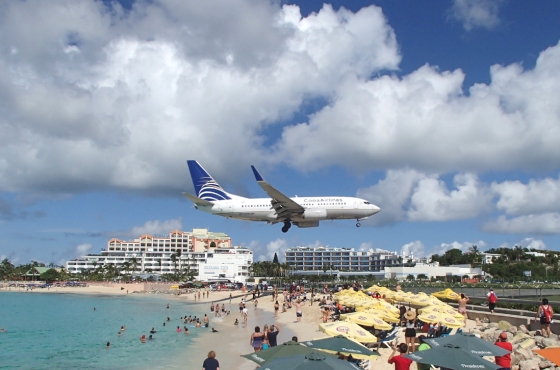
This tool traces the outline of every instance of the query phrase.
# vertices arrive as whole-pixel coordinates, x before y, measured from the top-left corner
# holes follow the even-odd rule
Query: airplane
[[[270,198],[246,198],[226,192],[196,160],[187,160],[188,166],[196,193],[196,196],[183,192],[183,195],[193,202],[196,209],[204,212],[229,218],[251,221],[260,221],[269,224],[283,223],[282,232],[286,233],[290,228],[292,224],[302,228],[319,227],[319,221],[342,219],[356,219],[356,226],[361,227],[360,222],[379,212],[380,208],[364,199],[349,197],[334,196],[330,197],[299,197],[291,198],[285,195],[264,180],[255,167],[251,166],[254,175],[257,182]]]

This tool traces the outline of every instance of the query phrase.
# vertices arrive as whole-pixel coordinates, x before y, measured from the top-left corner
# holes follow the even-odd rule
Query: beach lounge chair
[[[384,346],[387,348],[391,348],[391,347],[397,339],[397,335],[399,331],[399,327],[392,329],[394,330],[389,333],[388,333],[386,337],[377,342],[372,344],[370,348],[374,348],[378,349],[382,346]]]

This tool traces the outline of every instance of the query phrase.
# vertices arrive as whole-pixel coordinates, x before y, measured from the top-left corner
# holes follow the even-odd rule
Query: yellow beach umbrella
[[[460,295],[449,288],[446,289],[432,294],[432,296],[442,299],[455,300],[457,300],[460,296]]]
[[[372,292],[378,292],[381,294],[383,294],[387,292],[392,292],[392,290],[388,288],[381,286],[377,285],[373,285],[365,290]]]
[[[383,320],[380,316],[370,312],[353,312],[355,313],[344,314],[340,315],[341,319],[348,320],[360,325],[367,326],[371,326],[379,330],[388,330],[392,329],[392,325],[389,324]]]
[[[436,312],[427,312],[429,313],[424,313],[419,316],[418,315],[418,319],[424,322],[431,323],[440,323],[445,326],[452,328],[458,328],[464,326],[464,318],[462,319],[456,318],[452,315],[446,313]]]
[[[370,307],[374,308],[379,307],[381,307],[396,315],[400,315],[400,309],[396,307],[389,303],[384,300],[379,300],[375,299]]]
[[[349,338],[352,338],[361,343],[373,343],[377,342],[377,338],[373,335],[358,325],[352,322],[346,321],[335,321],[337,322],[325,323],[319,323],[319,329],[327,334],[327,335],[332,336],[342,335]]]
[[[421,314],[426,314],[436,312],[440,313],[444,313],[454,317],[458,319],[464,319],[464,316],[457,311],[452,308],[453,307],[437,306],[429,306],[419,310]]]
[[[391,313],[381,308],[376,308],[378,309],[372,308],[368,308],[361,312],[372,313],[376,315],[377,315],[383,320],[390,323],[398,323],[400,320],[398,316]]]

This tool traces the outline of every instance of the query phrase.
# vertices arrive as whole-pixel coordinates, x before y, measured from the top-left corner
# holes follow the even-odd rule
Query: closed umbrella
[[[258,368],[262,370],[362,370],[356,365],[347,361],[340,360],[335,357],[315,352],[310,354],[277,358]]]
[[[460,334],[437,338],[425,338],[424,341],[433,349],[448,345],[452,345],[460,348],[471,354],[479,356],[504,356],[510,352],[489,342],[483,340],[470,333],[462,333]]]
[[[373,335],[358,325],[352,322],[346,321],[336,321],[338,322],[324,323],[319,323],[319,329],[325,333],[330,336],[335,336],[342,335],[347,337],[352,338],[361,343],[373,343],[377,342],[377,338]]]
[[[371,326],[379,330],[389,330],[393,328],[393,326],[384,321],[381,317],[373,313],[367,312],[353,312],[355,313],[343,314],[339,317],[344,320],[349,320],[359,325],[367,326]]]
[[[423,364],[428,364],[455,370],[475,369],[488,370],[496,370],[501,367],[476,355],[473,355],[458,347],[447,343],[447,345],[441,346],[427,350],[404,355],[404,357]]]
[[[314,350],[293,341],[289,341],[281,345],[271,347],[267,350],[263,351],[255,352],[241,356],[254,362],[260,365],[266,364],[269,361],[275,358],[280,357],[310,354]]]
[[[302,344],[310,348],[335,352],[339,352],[347,356],[351,354],[354,358],[361,359],[373,359],[379,356],[379,353],[371,350],[364,346],[343,336],[339,335],[339,336],[320,339],[302,342]]]
[[[449,288],[445,289],[445,290],[433,293],[432,295],[435,297],[442,299],[456,300],[458,299],[460,295]]]
[[[418,319],[424,322],[431,323],[440,323],[445,326],[452,328],[458,328],[464,326],[464,318],[462,319],[455,318],[454,316],[446,313],[436,312],[430,312],[428,313],[424,313],[419,316],[418,315]]]

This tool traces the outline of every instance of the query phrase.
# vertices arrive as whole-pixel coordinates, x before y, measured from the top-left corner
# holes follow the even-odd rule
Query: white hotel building
[[[399,256],[396,252],[384,251],[356,251],[352,248],[333,248],[321,247],[315,248],[301,247],[286,249],[285,256],[286,263],[294,267],[295,271],[318,271],[323,270],[323,266],[330,270],[332,265],[334,270],[343,271],[371,271],[375,272],[383,270],[388,266],[392,266],[397,265]]]
[[[249,274],[249,268],[253,261],[253,255],[251,250],[238,247],[232,247],[230,237],[223,233],[210,232],[206,229],[193,229],[191,233],[177,230],[165,235],[151,235],[145,234],[132,241],[126,241],[114,238],[108,241],[106,249],[102,249],[101,254],[85,256],[66,262],[66,270],[71,273],[79,273],[87,270],[92,271],[99,266],[110,264],[123,271],[126,261],[130,267],[131,272],[138,274],[150,273],[155,274],[175,273],[175,268],[181,271],[192,270],[198,280],[228,279],[234,282],[245,282]],[[172,253],[176,255],[180,252],[175,265],[171,258]],[[132,271],[134,260],[137,268]]]

